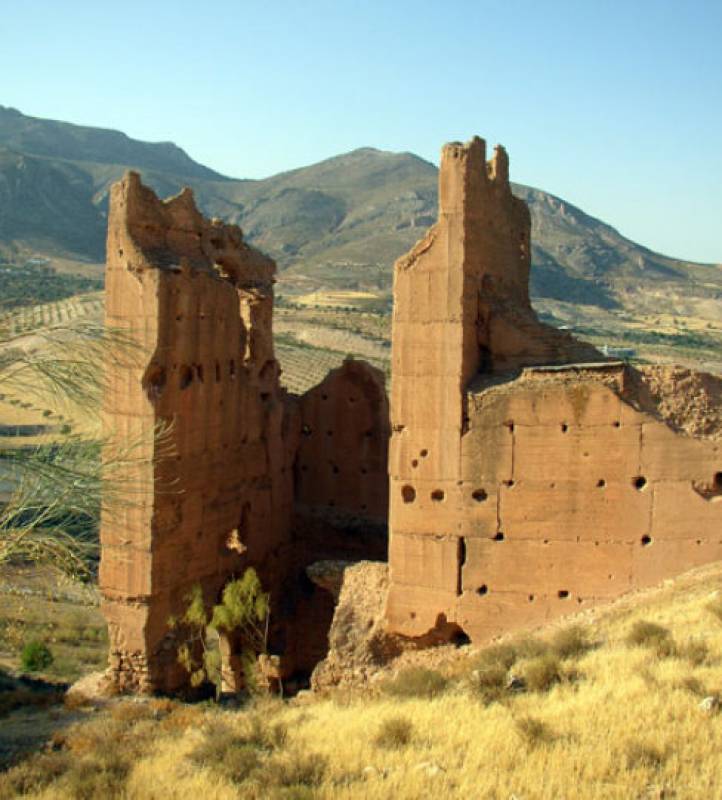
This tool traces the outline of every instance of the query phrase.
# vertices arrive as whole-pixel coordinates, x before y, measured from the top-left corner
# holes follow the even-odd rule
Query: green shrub
[[[437,697],[446,690],[448,683],[447,679],[437,671],[421,667],[410,667],[401,671],[396,677],[385,684],[386,691],[393,696],[404,698],[418,697],[429,698]]]
[[[287,791],[291,789],[295,792],[306,787],[317,787],[322,783],[327,769],[327,760],[324,756],[314,753],[286,752],[273,757],[267,761],[263,774],[259,777],[270,785],[287,789],[281,796],[286,797],[294,796]]]
[[[105,800],[113,800],[124,796],[127,778],[130,771],[130,763],[118,755],[109,752],[100,758],[93,758],[77,762],[62,778],[62,785],[65,790],[64,796],[70,797],[74,800],[97,800],[101,798]]]
[[[485,664],[480,664],[478,669],[474,670],[470,677],[470,682],[472,690],[479,695],[484,702],[489,703],[499,700],[505,694],[508,677],[508,670],[503,663],[493,663]]]
[[[548,653],[550,649],[547,643],[534,637],[529,636],[521,639],[515,643],[515,649],[518,659],[526,658],[526,659],[539,657]]]
[[[709,694],[705,686],[701,682],[700,680],[694,677],[687,677],[680,682],[679,687],[699,697],[705,697]]]
[[[413,726],[410,720],[403,717],[391,717],[382,723],[376,736],[373,741],[377,746],[389,749],[399,749],[409,744],[411,740],[413,732]]]
[[[553,740],[553,736],[548,726],[539,719],[529,716],[525,716],[515,720],[515,727],[517,732],[527,745],[531,747],[535,747]]]
[[[29,672],[41,671],[48,668],[53,662],[54,658],[50,650],[45,643],[35,640],[26,643],[21,652],[21,661],[22,669]]]
[[[657,747],[633,740],[626,744],[624,752],[624,758],[628,769],[632,769],[638,767],[657,769],[663,765],[666,759],[666,754]]]
[[[701,640],[690,640],[685,645],[677,647],[677,655],[688,660],[694,666],[701,666],[709,662],[709,649],[706,643]]]
[[[529,691],[540,692],[545,692],[549,690],[556,684],[560,682],[562,675],[560,664],[558,658],[550,653],[531,659],[524,667],[523,672],[523,676],[526,686]]]
[[[21,797],[27,795],[37,793],[62,776],[70,767],[70,761],[68,755],[64,753],[50,753],[33,756],[4,773],[0,773],[0,797],[5,798]]]
[[[509,670],[519,657],[516,646],[511,643],[504,643],[491,646],[481,651],[477,661],[479,668],[499,667],[505,670]]]
[[[592,648],[586,630],[580,626],[572,626],[558,631],[551,640],[550,649],[552,653],[561,659],[567,659],[581,656]]]
[[[676,647],[669,630],[657,624],[645,621],[637,621],[632,627],[627,636],[626,640],[628,645],[646,647],[654,651],[659,658],[676,655]]]

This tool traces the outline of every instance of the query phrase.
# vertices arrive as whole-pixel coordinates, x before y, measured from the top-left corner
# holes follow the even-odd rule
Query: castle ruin
[[[716,378],[673,373],[699,401],[681,409],[669,401],[664,370],[634,370],[539,322],[529,303],[530,219],[526,205],[511,194],[506,152],[500,147],[488,163],[483,140],[443,148],[439,181],[439,221],[395,267],[390,410],[381,372],[352,359],[299,398],[282,389],[272,338],[273,262],[246,243],[239,228],[202,218],[189,189],[163,203],[130,172],[111,191],[106,282],[106,323],[138,341],[141,354],[119,352],[109,371],[103,423],[115,446],[141,441],[142,456],[127,469],[129,484],[145,487],[136,500],[103,513],[100,586],[111,639],[110,674],[120,690],[175,691],[187,683],[168,618],[181,612],[190,588],[199,583],[210,607],[228,580],[250,566],[256,568],[273,601],[268,649],[280,656],[283,674],[308,673],[324,655],[334,596],[308,581],[306,567],[320,559],[385,559],[388,550],[390,581],[386,613],[388,631],[401,636],[486,641],[501,633],[562,616],[722,557],[722,428],[699,412]]]

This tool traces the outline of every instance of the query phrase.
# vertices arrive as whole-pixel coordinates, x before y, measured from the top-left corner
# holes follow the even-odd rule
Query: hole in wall
[[[426,449],[422,449],[420,452],[420,457],[425,458],[428,456],[428,450]]]
[[[347,399],[349,404],[353,404],[356,403],[356,398],[352,396],[349,396]]]
[[[417,467],[419,462],[418,461],[417,459],[413,459],[411,462],[412,469]]]
[[[186,389],[192,383],[193,379],[193,374],[192,369],[188,366],[182,366],[180,370],[179,385],[181,390]]]
[[[458,648],[464,646],[471,644],[471,639],[463,630],[459,629],[459,630],[453,633],[450,639],[450,644]]]
[[[512,479],[511,479],[503,481],[504,485],[508,487],[508,488],[512,488],[515,484],[515,481]]]
[[[322,400],[324,401],[328,400],[328,395],[326,394],[322,394],[321,397]]]
[[[613,427],[618,428],[622,427],[621,426],[621,422],[619,421],[614,421],[613,423]]]
[[[606,481],[603,479],[599,479],[597,482],[596,486],[599,488],[605,488],[606,486]]]
[[[152,400],[160,396],[165,388],[167,377],[165,368],[158,365],[154,365],[148,369],[144,381],[145,387],[148,397]]]
[[[445,494],[443,490],[437,489],[432,491],[430,496],[432,501],[436,502],[440,502],[444,500]]]
[[[368,474],[368,471],[366,467],[362,467],[360,468],[360,472],[363,476],[364,475]]]
[[[643,535],[645,536],[642,536],[640,541],[641,541],[642,546],[648,546],[652,544],[652,540],[651,536],[647,535]]]
[[[329,461],[333,474],[339,474],[340,471],[338,466],[335,464]]]
[[[528,601],[530,602],[534,602],[535,598],[535,595],[533,594],[529,594],[528,597]]]
[[[235,379],[236,373],[236,365],[234,360],[230,360],[229,363],[229,375],[231,379]]]
[[[509,429],[509,431],[513,433],[514,431],[514,422],[512,421],[508,421],[503,424]]]
[[[494,541],[504,541],[505,537],[505,535],[503,532],[499,531],[492,537]]]
[[[219,362],[215,361],[215,378],[216,382],[220,382],[221,378],[221,370]]]
[[[475,501],[479,503],[484,502],[489,497],[483,487],[472,492],[472,497]]]
[[[457,583],[456,592],[457,596],[461,596],[463,592],[463,568],[466,562],[467,555],[466,546],[466,542],[464,537],[459,537],[457,544]]]
[[[482,584],[481,586],[477,588],[476,593],[481,596],[488,594],[488,587],[486,584]]]
[[[203,365],[199,364],[198,363],[195,367],[196,374],[199,381],[199,382],[203,383],[204,381],[204,372]]]
[[[647,479],[643,476],[638,476],[632,479],[632,485],[639,491],[643,490],[647,484]]]
[[[560,427],[561,428],[561,432],[564,433],[568,432],[569,428],[568,424],[566,423],[562,423]]]
[[[332,437],[333,435],[333,431],[331,430],[327,430],[326,434],[328,437]]]
[[[413,502],[416,498],[416,492],[414,488],[410,485],[406,485],[402,487],[401,492],[402,498],[404,503],[409,503]]]
[[[722,472],[716,472],[713,478],[713,486],[716,491],[722,492]]]
[[[570,595],[570,591],[564,589],[557,592],[558,598],[563,599],[568,599]]]

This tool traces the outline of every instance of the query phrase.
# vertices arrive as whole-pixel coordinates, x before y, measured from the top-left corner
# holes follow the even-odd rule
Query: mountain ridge
[[[290,287],[299,278],[320,288],[364,288],[389,295],[392,263],[419,239],[437,218],[437,166],[409,152],[394,153],[367,146],[262,179],[232,179],[199,164],[173,143],[145,143],[114,131],[30,117],[0,105],[0,255],[11,261],[34,254],[99,262],[103,260],[108,188],[128,168],[136,169],[161,196],[173,195],[189,184],[203,213],[241,225],[249,241],[276,259],[283,278]],[[626,296],[645,286],[668,284],[706,296],[722,297],[722,268],[663,256],[624,237],[615,228],[545,190],[512,183],[513,192],[527,201],[532,218],[532,296],[612,308],[624,305]]]

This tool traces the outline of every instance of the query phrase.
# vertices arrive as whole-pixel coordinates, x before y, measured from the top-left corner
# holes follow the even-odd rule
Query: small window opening
[[[476,591],[481,596],[483,596],[487,594],[489,590],[488,591],[488,587],[486,584],[482,584]]]
[[[412,469],[417,467],[419,462],[418,461],[417,459],[413,459],[411,462]]]
[[[643,476],[638,476],[633,479],[632,483],[635,488],[640,491],[644,489],[647,484],[647,479]]]
[[[568,599],[571,593],[567,590],[559,590],[557,594],[560,599]]]
[[[605,479],[599,479],[596,484],[598,488],[604,488],[606,487],[606,483]]]
[[[179,384],[181,390],[183,390],[190,386],[193,380],[193,373],[190,367],[186,366],[182,366],[180,373],[180,380]]]
[[[504,541],[505,537],[504,533],[500,531],[493,536],[493,540],[496,541]]]
[[[652,541],[652,540],[651,536],[647,535],[645,535],[641,537],[641,542],[642,546],[647,546],[651,545]]]
[[[566,423],[562,423],[561,426],[561,432],[564,433],[568,432],[569,428],[568,424]]]
[[[436,502],[440,502],[444,500],[445,494],[443,490],[437,489],[431,492],[431,499]]]
[[[428,456],[428,450],[426,449],[422,449],[420,452],[420,457],[425,458]]]
[[[479,503],[486,501],[488,497],[486,491],[482,488],[476,490],[472,493],[472,497],[475,501]]]
[[[535,598],[535,595],[533,594],[529,594],[528,597],[528,601],[530,602],[534,602]]]

